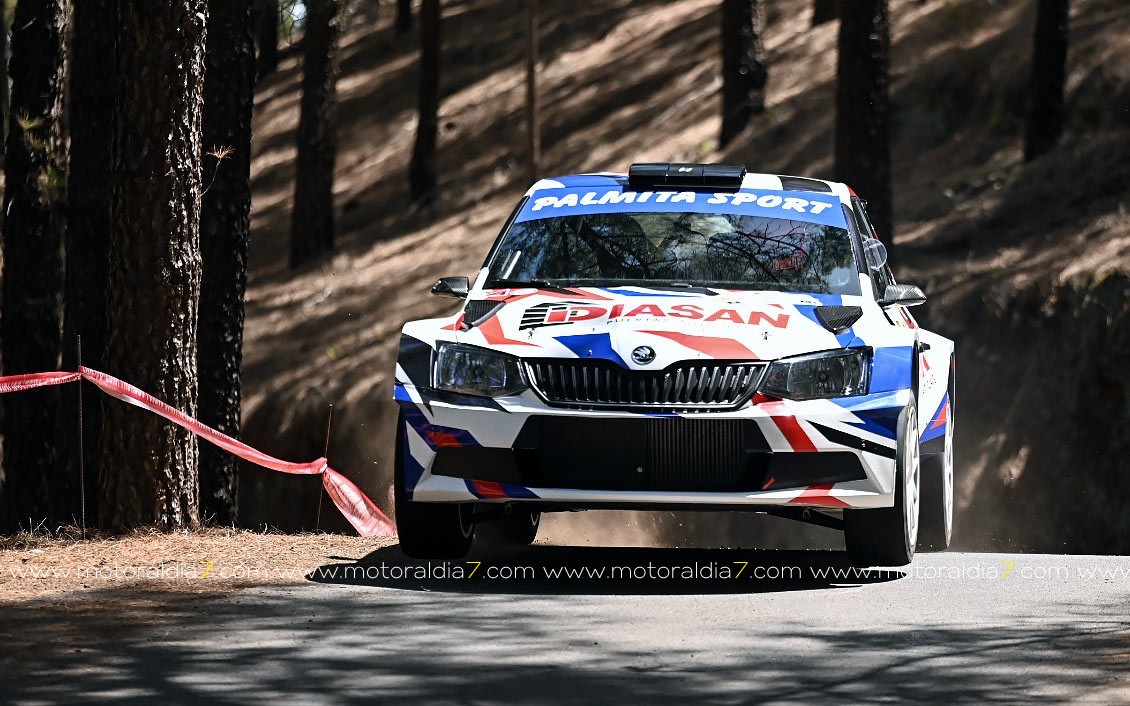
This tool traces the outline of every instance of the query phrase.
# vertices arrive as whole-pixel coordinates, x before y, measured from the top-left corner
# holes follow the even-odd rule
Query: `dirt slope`
[[[1130,216],[1126,215],[1130,138],[1130,13],[1122,0],[1078,0],[1072,4],[1068,134],[1060,150],[1032,165],[1021,164],[1020,148],[1034,3],[1024,0],[893,0],[892,5],[896,241],[905,254],[901,279],[922,284],[933,298],[921,311],[925,323],[959,340],[961,383],[959,543],[969,546],[1061,547],[1057,526],[1078,517],[1034,519],[1016,503],[1052,505],[1081,487],[1041,481],[1084,446],[1103,459],[1095,493],[1130,500],[1130,482],[1117,480],[1127,463],[1081,413],[1061,435],[1055,462],[1030,442],[1058,436],[1024,422],[1027,408],[1065,410],[1047,420],[1057,431],[1063,416],[1094,407],[1091,369],[1123,334],[1097,335],[1104,326],[1129,324],[1070,306],[1045,306],[1052,294],[1082,306],[1098,281],[1115,292],[1130,266]],[[293,54],[258,91],[255,131],[252,267],[248,306],[245,437],[266,449],[296,459],[321,455],[328,404],[335,407],[331,461],[386,503],[391,461],[391,375],[400,323],[452,309],[450,302],[426,295],[436,276],[474,272],[506,214],[527,185],[522,172],[522,18],[513,5],[492,0],[449,0],[445,5],[440,151],[441,203],[420,212],[410,207],[405,176],[414,132],[415,39],[394,37],[390,15],[354,18],[344,40],[340,150],[336,186],[340,248],[333,260],[293,273],[286,270],[299,75]],[[771,4],[767,45],[771,61],[768,111],[725,153],[716,149],[719,78],[717,0],[604,0],[587,3],[545,2],[542,81],[547,171],[554,173],[615,169],[640,160],[738,160],[757,170],[830,177],[834,110],[835,25],[810,30],[807,3]],[[637,518],[619,515],[550,526],[562,539],[635,542],[659,532],[661,542],[770,544],[779,524],[726,516]],[[317,484],[249,470],[242,477],[241,505],[245,523],[312,527],[317,505]],[[1064,391],[1002,370],[1038,372],[1033,365],[1065,337],[1081,341],[1061,366],[1082,364],[1065,408]],[[1113,418],[1127,414],[1126,377],[1100,382]],[[1090,547],[1101,533],[1083,532],[1065,548]],[[836,543],[834,534],[802,531],[814,544]],[[1130,551],[1125,536],[1106,548]],[[1032,487],[1018,497],[1023,473]],[[1021,320],[1019,312],[1046,312]]]

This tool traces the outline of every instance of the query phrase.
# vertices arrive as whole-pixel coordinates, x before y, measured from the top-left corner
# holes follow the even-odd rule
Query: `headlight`
[[[440,343],[436,353],[433,376],[433,386],[437,389],[464,394],[493,397],[515,394],[527,388],[518,360],[511,356],[472,346],[454,343]]]
[[[840,397],[865,394],[868,388],[871,349],[853,349],[802,356],[780,360],[771,364],[761,385],[760,392],[771,396],[795,400]]]

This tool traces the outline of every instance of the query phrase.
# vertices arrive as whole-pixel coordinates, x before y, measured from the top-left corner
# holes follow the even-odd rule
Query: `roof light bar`
[[[666,186],[690,188],[739,189],[746,171],[745,165],[670,163],[637,163],[630,166],[628,174],[628,184],[633,187],[643,187]]]

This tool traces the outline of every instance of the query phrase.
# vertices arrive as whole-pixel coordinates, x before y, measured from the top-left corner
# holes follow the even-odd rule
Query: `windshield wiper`
[[[569,283],[561,282],[553,282],[543,279],[496,279],[487,282],[487,288],[558,288],[568,286]]]
[[[668,283],[656,283],[643,281],[626,286],[633,286],[661,290],[675,290],[686,291],[711,295],[718,295],[715,291],[706,285],[680,282]]]

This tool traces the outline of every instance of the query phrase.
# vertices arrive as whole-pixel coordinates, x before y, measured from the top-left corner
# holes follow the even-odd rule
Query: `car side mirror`
[[[464,276],[450,276],[440,278],[431,289],[431,294],[436,295],[462,299],[465,299],[468,295],[470,284],[468,277]]]
[[[915,306],[923,303],[927,300],[926,296],[918,286],[906,284],[892,284],[887,286],[882,297],[878,302],[880,306],[902,305],[903,306]]]

